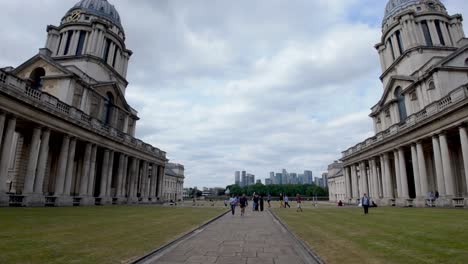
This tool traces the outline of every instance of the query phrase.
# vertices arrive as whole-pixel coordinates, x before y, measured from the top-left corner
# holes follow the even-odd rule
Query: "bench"
[[[12,207],[22,207],[23,205],[24,196],[22,195],[10,195],[9,198],[9,206]]]
[[[453,206],[457,208],[461,208],[465,207],[465,202],[463,197],[455,197],[457,198],[453,198],[452,201]]]
[[[54,207],[56,204],[56,200],[57,198],[53,196],[46,196],[45,199],[45,206],[48,207]]]

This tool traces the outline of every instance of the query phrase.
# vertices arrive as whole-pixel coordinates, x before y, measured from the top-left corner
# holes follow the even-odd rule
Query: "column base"
[[[395,199],[396,201],[396,206],[401,207],[413,207],[413,199],[407,198],[397,198]]]
[[[30,193],[32,194],[25,194],[24,200],[23,202],[24,206],[33,207],[44,207],[45,205],[45,196],[42,194]]]
[[[112,198],[110,197],[100,197],[101,201],[100,199],[100,205],[111,205],[112,203]]]
[[[393,198],[381,198],[380,201],[381,205],[384,206],[396,206],[396,200]]]
[[[435,202],[436,207],[453,207],[452,198],[454,197],[449,197],[445,196],[447,197],[439,197]]]
[[[0,196],[0,207],[8,207],[9,205],[9,201],[10,199],[9,195],[5,194],[6,193],[1,193]]]
[[[423,197],[418,197],[414,199],[413,202],[414,207],[424,207],[428,206],[428,204],[425,198]]]
[[[57,196],[55,200],[55,206],[73,206],[73,197],[69,196]]]
[[[139,198],[137,197],[128,197],[127,199],[127,203],[130,204],[138,204],[139,202]]]
[[[91,206],[95,205],[95,197],[83,196],[79,197],[81,198],[80,202],[80,206]]]

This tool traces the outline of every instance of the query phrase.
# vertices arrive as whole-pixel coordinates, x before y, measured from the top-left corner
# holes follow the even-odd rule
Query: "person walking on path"
[[[369,204],[370,206],[370,201],[368,197],[367,198],[367,194],[364,194],[364,195],[361,200],[362,207],[364,208],[364,214],[366,215],[368,214]]]
[[[271,196],[269,192],[267,198],[268,208],[271,208],[271,203],[270,205],[271,200]]]
[[[289,209],[290,208],[289,201],[289,199],[287,195],[285,195],[284,198],[284,205],[285,203],[284,207],[286,208],[286,205]]]
[[[297,210],[297,212],[303,212],[301,205],[302,205],[302,199],[300,195],[301,194],[296,194]]]
[[[259,197],[256,193],[253,198],[253,211],[259,211]]]
[[[239,202],[241,210],[241,216],[244,216],[245,212],[245,208],[249,205],[248,204],[247,198],[245,194],[243,194],[241,198],[240,197]]]
[[[259,202],[260,207],[260,211],[262,211],[263,213],[264,209],[264,199],[263,195],[264,194],[260,195]]]
[[[231,207],[231,211],[233,216],[235,215],[235,209],[237,205],[238,201],[237,202],[236,196],[235,198],[233,194],[229,200],[229,203]]]
[[[279,196],[280,204],[280,208],[284,208],[285,207],[284,204],[283,195],[281,192]]]

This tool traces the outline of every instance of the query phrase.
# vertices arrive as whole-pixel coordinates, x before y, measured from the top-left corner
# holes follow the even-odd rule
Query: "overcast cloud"
[[[186,169],[186,186],[225,186],[233,182],[235,170],[245,170],[263,179],[272,171],[286,170],[300,172],[306,169],[312,169],[315,177],[320,175],[333,160],[339,159],[342,151],[373,134],[369,108],[381,97],[382,87],[378,78],[381,72],[377,53],[373,47],[380,39],[382,17],[387,0],[236,0],[109,0],[120,13],[127,37],[127,47],[135,52],[129,65],[127,97],[132,106],[139,111],[140,120],[137,127],[137,136],[166,151],[171,161],[184,164]],[[0,0],[2,8],[1,25],[0,66],[17,66],[37,53],[38,48],[45,46],[47,24],[57,25],[64,14],[78,0]],[[466,0],[444,0],[450,14],[460,13],[467,17],[468,7]]]

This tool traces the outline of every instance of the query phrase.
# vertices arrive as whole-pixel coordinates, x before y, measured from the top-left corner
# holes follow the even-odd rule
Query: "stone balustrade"
[[[443,111],[453,105],[467,98],[468,98],[468,85],[464,85],[454,90],[447,96],[443,98],[438,101],[432,103],[420,111],[407,117],[405,121],[399,124],[395,124],[390,127],[386,130],[378,133],[373,137],[369,138],[362,142],[355,145],[347,150],[342,152],[342,157],[345,158],[349,156],[353,155],[377,144],[382,141],[399,133],[411,128],[416,125]]]
[[[122,143],[125,145],[156,156],[163,159],[166,159],[166,152],[147,144],[140,140],[135,138],[130,135],[116,129],[108,126],[99,120],[88,115],[82,111],[63,102],[57,98],[47,93],[37,90],[32,89],[25,81],[10,74],[0,69],[0,91],[7,93],[24,102],[46,108],[48,112],[70,120],[74,123],[101,135]]]

